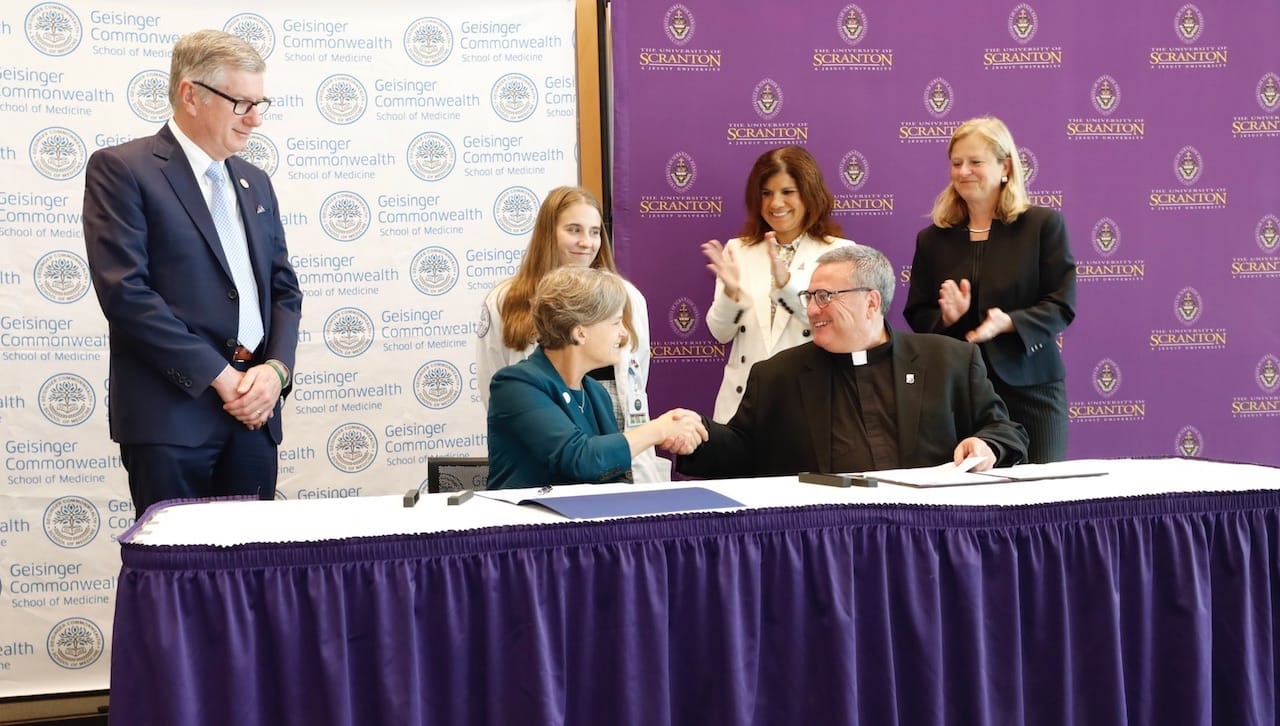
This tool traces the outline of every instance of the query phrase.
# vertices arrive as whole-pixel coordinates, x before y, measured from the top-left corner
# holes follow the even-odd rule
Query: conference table
[[[670,483],[671,488],[699,487],[730,497],[742,506],[671,514],[571,520],[547,509],[478,496],[451,506],[447,494],[425,495],[410,508],[397,496],[295,501],[206,501],[154,507],[124,536],[112,649],[110,714],[113,725],[608,724],[964,724],[1276,724],[1280,719],[1280,468],[1189,459],[1067,461],[1047,473],[1101,475],[950,487],[834,487],[802,483],[792,477]],[[582,485],[569,490],[603,495],[663,485]]]

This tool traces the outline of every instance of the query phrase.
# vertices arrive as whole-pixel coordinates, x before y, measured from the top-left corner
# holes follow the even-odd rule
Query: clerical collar
[[[868,350],[852,352],[850,355],[854,366],[860,366],[877,363],[881,362],[890,358],[892,354],[892,348],[893,338],[892,331],[886,323],[886,330],[890,336],[887,341]]]

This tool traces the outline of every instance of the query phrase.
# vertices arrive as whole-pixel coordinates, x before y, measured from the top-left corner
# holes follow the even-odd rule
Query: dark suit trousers
[[[255,496],[260,499],[274,499],[277,479],[277,449],[265,426],[252,431],[227,414],[225,421],[206,442],[194,447],[159,444],[121,444],[121,459],[127,471],[130,489],[137,516],[141,516],[150,505],[164,500],[237,496]]]
[[[1066,405],[1065,382],[1060,380],[1036,385],[1012,386],[1000,380],[997,374],[989,377],[996,392],[1004,401],[1008,409],[1010,419],[1023,425],[1030,439],[1028,450],[1028,463],[1048,463],[1066,459],[1068,427],[1068,416]]]

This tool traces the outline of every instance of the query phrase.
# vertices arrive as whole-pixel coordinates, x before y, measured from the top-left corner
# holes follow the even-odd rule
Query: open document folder
[[[666,487],[647,490],[616,491],[609,485],[566,485],[551,487],[477,492],[477,496],[523,505],[530,504],[542,506],[571,519],[632,516],[745,507],[740,501],[701,487]]]
[[[882,470],[857,473],[829,475],[800,475],[800,480],[839,486],[859,485],[864,486],[876,486],[880,483],[893,484],[920,488],[986,484],[1101,476],[1109,473],[1104,469],[1098,468],[1096,461],[1083,463],[1067,462],[1022,465],[979,472],[971,471],[982,460],[977,457],[971,457],[959,463],[948,463],[933,467]]]

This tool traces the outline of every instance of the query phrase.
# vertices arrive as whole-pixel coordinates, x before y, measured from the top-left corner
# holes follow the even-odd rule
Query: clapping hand
[[[722,282],[725,294],[735,301],[739,298],[740,285],[740,275],[738,265],[731,251],[725,247],[717,240],[711,240],[701,245],[700,249],[709,261],[707,268],[713,272]]]
[[[969,342],[977,344],[990,340],[1003,333],[1015,331],[1011,317],[1001,309],[996,306],[988,310],[986,318],[978,327],[968,332],[965,337]]]
[[[939,288],[938,304],[941,314],[943,326],[951,326],[968,311],[971,301],[971,285],[968,279],[961,279],[958,285],[954,280],[946,279]]]

